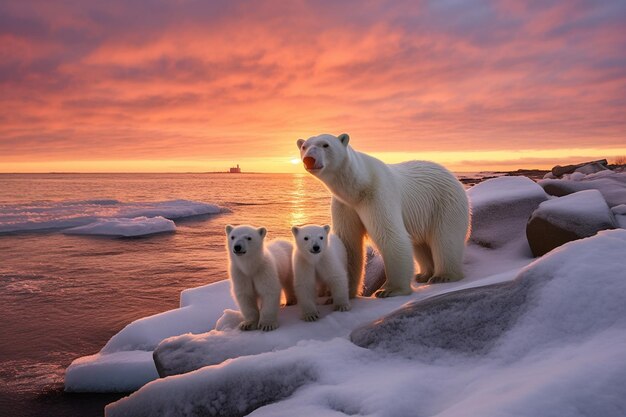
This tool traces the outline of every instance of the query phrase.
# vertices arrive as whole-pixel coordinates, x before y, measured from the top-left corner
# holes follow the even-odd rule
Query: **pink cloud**
[[[179,2],[67,1],[50,3],[6,1],[0,7],[0,161],[26,161],[66,158],[126,158],[272,156],[293,153],[293,139],[322,132],[350,132],[367,151],[480,150],[624,146],[626,136],[626,31],[622,28],[626,13],[624,2],[476,2],[472,4],[422,1],[314,2]]]

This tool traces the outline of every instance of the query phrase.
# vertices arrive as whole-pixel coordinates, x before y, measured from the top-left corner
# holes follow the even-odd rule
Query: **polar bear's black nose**
[[[319,253],[320,251],[320,246],[318,245],[314,245],[312,248],[313,253]]]
[[[242,249],[241,245],[238,244],[234,246],[235,253],[236,252],[242,251],[240,250]]]

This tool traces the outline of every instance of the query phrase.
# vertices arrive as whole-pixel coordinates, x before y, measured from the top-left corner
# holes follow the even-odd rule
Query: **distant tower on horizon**
[[[229,173],[241,173],[241,167],[240,169],[239,165],[238,163],[236,167],[232,167],[229,169]]]

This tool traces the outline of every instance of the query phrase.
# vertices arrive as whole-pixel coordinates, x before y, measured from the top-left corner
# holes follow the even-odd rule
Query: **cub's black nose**
[[[318,245],[314,245],[312,248],[314,253],[318,253],[320,251],[320,247]]]
[[[235,253],[236,252],[242,251],[241,250],[242,248],[240,244],[239,246],[238,244],[234,246]]]

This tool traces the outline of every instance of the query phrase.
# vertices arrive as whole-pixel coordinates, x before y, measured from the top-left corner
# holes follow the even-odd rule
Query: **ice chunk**
[[[173,221],[160,216],[150,218],[144,216],[132,218],[123,218],[101,219],[93,223],[64,230],[63,232],[67,234],[90,235],[96,235],[119,236],[129,237],[146,235],[165,232],[174,232],[176,227]]]
[[[212,204],[183,200],[177,200],[158,202],[130,202],[126,203],[115,200],[85,200],[83,201],[38,202],[28,204],[0,204],[0,233],[57,229],[64,229],[83,226],[106,219],[134,218],[139,217],[156,217],[160,216],[170,220],[198,215],[215,214],[230,211],[229,209]]]
[[[149,381],[158,377],[151,352],[164,338],[187,333],[204,333],[214,328],[217,320],[225,309],[234,308],[235,304],[230,295],[230,281],[227,280],[184,291],[181,295],[181,308],[168,311],[134,321],[111,338],[98,354],[80,358],[74,361],[67,370],[66,381],[66,390],[82,392],[122,392],[136,389]],[[129,359],[133,359],[132,366],[123,366]]]
[[[136,390],[148,382],[157,378],[158,376],[152,357],[152,352],[142,351],[127,351],[110,354],[97,354],[80,358],[73,361],[66,371],[65,378],[65,390],[69,392],[128,392]]]

